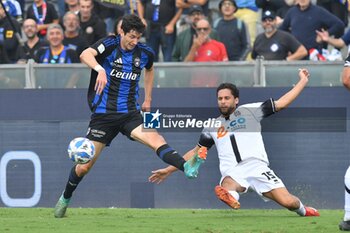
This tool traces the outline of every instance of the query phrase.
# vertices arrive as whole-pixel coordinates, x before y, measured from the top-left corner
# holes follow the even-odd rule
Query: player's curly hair
[[[237,86],[231,83],[223,83],[221,84],[217,87],[216,95],[217,94],[218,96],[218,92],[223,89],[227,89],[231,90],[232,95],[236,98],[240,97],[239,96],[239,91],[237,87],[235,87]]]
[[[139,33],[144,33],[146,27],[138,16],[134,15],[127,15],[122,18],[122,23],[121,28],[124,32],[125,34],[131,31],[132,30],[134,30]]]

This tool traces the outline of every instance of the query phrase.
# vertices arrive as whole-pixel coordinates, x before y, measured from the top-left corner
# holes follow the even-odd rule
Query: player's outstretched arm
[[[291,104],[299,95],[307,84],[309,79],[310,74],[309,73],[307,69],[299,69],[299,80],[298,82],[291,90],[281,97],[276,101],[275,102],[276,111],[279,111],[285,108]]]
[[[150,176],[148,180],[153,183],[159,184],[162,182],[170,175],[174,172],[178,170],[176,167],[172,166],[168,166],[168,167],[152,171],[152,175]],[[186,161],[190,159],[195,155],[199,152],[197,151],[201,148],[198,146],[196,146],[196,147],[188,151],[183,157]]]

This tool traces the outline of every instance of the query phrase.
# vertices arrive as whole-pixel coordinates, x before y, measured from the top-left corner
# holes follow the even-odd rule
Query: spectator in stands
[[[5,56],[2,62],[12,63],[16,63],[18,61],[19,57],[19,43],[20,45],[18,38],[16,38],[16,32],[20,33],[21,31],[19,23],[15,19],[10,16],[11,18],[7,17],[5,12],[1,4],[0,7],[0,46],[2,46],[1,56]],[[13,28],[10,22],[10,20],[11,20],[15,28]]]
[[[78,32],[80,31],[79,18],[74,12],[68,12],[64,15],[63,19],[64,29],[65,27],[64,33],[64,37],[63,44],[69,48],[75,50],[78,56],[80,55],[82,51],[86,49],[88,47],[88,43],[87,40]]]
[[[197,36],[193,37],[193,42],[190,50],[184,61],[187,62],[215,62],[228,61],[228,58],[225,46],[224,44],[216,40],[210,38],[210,34],[211,28],[209,21],[206,19],[200,19],[196,24],[196,28]],[[205,70],[197,70],[192,77],[190,86],[195,87],[213,87],[218,84],[218,81],[220,74],[215,71]]]
[[[65,0],[66,9],[65,12],[66,12],[70,11],[76,13],[74,14],[78,14],[80,10],[79,0]]]
[[[37,34],[38,34],[38,28],[36,23],[35,20],[31,19],[26,19],[23,23],[22,28],[27,38],[27,40],[22,48],[22,50],[19,63],[24,63],[28,61],[26,60],[33,59],[34,59],[37,52],[40,48],[49,46],[47,42],[43,40],[40,40]]]
[[[277,12],[277,10],[287,5],[285,1],[277,0],[255,0],[255,1],[257,7],[262,9],[263,13],[264,12],[266,11]]]
[[[244,22],[236,18],[234,14],[237,10],[237,6],[234,0],[221,0],[219,4],[219,9],[222,14],[223,19],[219,20],[215,28],[218,33],[220,43],[221,41],[225,45],[229,60],[232,61],[240,61],[245,60],[250,50],[249,35]]]
[[[193,37],[193,42],[190,50],[184,61],[186,62],[193,61],[199,62],[218,61],[228,61],[228,58],[225,46],[224,44],[216,40],[210,38],[211,27],[209,21],[205,19],[200,19],[196,24],[196,28],[197,36]]]
[[[235,0],[236,4],[238,8],[237,12],[235,13],[235,17],[245,22],[248,28],[249,32],[251,46],[252,46],[256,37],[257,29],[258,18],[259,18],[258,8],[255,3],[255,0]]]
[[[43,39],[46,35],[48,26],[52,23],[58,24],[59,20],[58,14],[53,4],[44,0],[34,0],[33,4],[30,5],[27,9],[27,18],[30,18],[36,21],[38,28],[39,33],[38,34],[39,38]]]
[[[79,13],[80,9],[79,0],[65,0],[65,10],[63,14],[62,13],[59,19],[59,23],[65,31],[65,27],[63,22],[63,18],[65,14],[65,13],[70,12],[74,12],[77,16]],[[79,29],[80,31],[80,28]]]
[[[39,49],[35,57],[35,61],[38,63],[49,64],[59,64],[76,63],[80,62],[78,57],[75,51],[63,45],[64,33],[62,27],[58,24],[50,24],[47,30],[47,39],[49,43],[49,47]]]
[[[11,62],[8,57],[7,52],[3,43],[0,43],[0,64],[10,64]]]
[[[196,36],[195,24],[201,19],[205,17],[203,13],[203,9],[198,5],[193,5],[189,10],[189,14],[190,28],[187,29],[183,31],[178,35],[177,36],[172,54],[172,60],[175,61],[184,61],[184,60],[188,53],[191,47],[193,40],[194,36]],[[218,39],[218,37],[216,31],[212,30],[210,34],[210,38],[214,39]]]
[[[276,21],[278,25],[282,22],[287,10],[289,9],[292,4],[290,3],[293,2],[294,4],[294,0],[255,0],[257,7],[261,8],[262,10],[262,12],[268,11],[275,12],[276,14]]]
[[[283,31],[277,29],[277,21],[275,16],[273,12],[269,11],[265,11],[262,15],[262,25],[265,32],[258,35],[254,43],[252,54],[252,58],[255,59],[259,56],[261,56],[266,60],[285,60],[289,61],[302,59],[308,55],[308,53],[306,49],[294,36],[287,32]]]
[[[183,14],[190,14],[190,10],[193,5],[197,5],[201,6],[204,15],[207,16],[209,15],[209,1],[207,0],[176,0],[176,7],[180,9],[184,9]]]
[[[331,13],[339,18],[344,24],[346,27],[348,24],[348,8],[347,10],[348,1],[346,0],[317,0],[317,5],[322,7],[326,9]]]
[[[123,16],[125,12],[125,9],[122,9],[118,7],[110,7],[106,6],[102,3],[100,3],[104,1],[98,1],[94,0],[93,2],[94,8],[94,13],[96,13],[100,19],[101,18],[105,23],[106,27],[106,31],[108,34],[112,34],[114,31],[114,23],[117,18]],[[117,1],[111,1],[111,4],[117,4],[112,2],[119,2]],[[125,4],[125,0],[123,1]]]
[[[176,38],[176,23],[180,17],[182,13],[182,9],[177,10],[175,3],[175,0],[162,0],[164,1],[156,0],[139,0],[138,3],[138,8],[139,16],[146,26],[146,41],[147,45],[153,49],[155,53],[154,61],[157,62],[159,61],[159,47],[161,46],[164,61],[168,62],[172,60],[172,53]]]
[[[127,15],[134,14],[138,16],[139,16],[138,9],[137,10],[137,5],[139,0],[126,0],[126,5],[125,14]]]
[[[279,8],[276,12],[276,16],[277,24],[280,25],[283,21],[284,18],[288,11],[292,6],[296,4],[296,0],[284,0],[285,4],[286,3],[283,7]]]
[[[22,10],[20,5],[18,1],[14,0],[2,0],[3,3],[7,12],[20,23],[22,23],[23,19]]]
[[[322,54],[322,44],[317,43],[316,38],[316,30],[326,29],[332,35],[338,35],[343,33],[344,29],[344,25],[342,21],[332,14],[323,8],[318,6],[313,5],[310,0],[298,0],[297,2],[298,4],[294,6],[288,11],[280,28],[282,30],[286,31],[290,31],[293,36],[305,46],[309,53],[314,50],[318,51],[318,53]]]
[[[24,11],[25,13],[25,0],[17,0],[17,1],[19,4],[21,9],[22,15],[23,16]]]
[[[82,34],[87,40],[89,45],[91,45],[107,35],[106,29],[106,25],[103,20],[98,17],[93,11],[93,1],[91,0],[80,0],[80,12],[79,12],[81,31],[82,29]]]

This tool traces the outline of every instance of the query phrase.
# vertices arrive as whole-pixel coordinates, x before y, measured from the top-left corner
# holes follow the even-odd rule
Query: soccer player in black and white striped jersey
[[[319,216],[318,211],[311,207],[305,207],[298,198],[288,192],[282,181],[269,167],[269,162],[262,138],[260,121],[264,118],[269,116],[285,108],[297,98],[307,84],[309,77],[309,72],[305,69],[299,69],[299,81],[292,89],[277,100],[269,99],[263,102],[242,105],[238,107],[239,97],[239,91],[236,86],[230,83],[223,83],[217,89],[217,95],[218,107],[222,115],[216,119],[222,123],[220,127],[205,128],[200,135],[199,141],[196,147],[185,154],[184,157],[188,163],[194,164],[204,162],[193,155],[204,153],[200,151],[209,148],[215,144],[218,152],[221,176],[220,185],[215,187],[215,192],[218,198],[232,208],[236,209],[240,208],[239,195],[245,193],[249,190],[253,190],[266,201],[273,200],[282,206],[302,216]],[[160,183],[173,172],[177,169],[174,167],[170,166],[166,168],[152,171],[153,174],[148,178],[150,182]]]
[[[345,186],[345,203],[344,208],[345,212],[344,216],[343,221],[341,221],[339,225],[339,229],[345,231],[350,231],[350,166],[349,166],[345,174],[344,180]],[[345,61],[345,62],[342,75],[342,81],[344,86],[349,90],[350,90],[350,54],[349,54]]]

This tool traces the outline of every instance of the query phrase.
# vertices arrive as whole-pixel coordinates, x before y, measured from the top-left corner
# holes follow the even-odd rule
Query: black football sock
[[[177,168],[182,171],[184,171],[184,164],[186,161],[180,156],[181,155],[167,144],[165,144],[160,147],[156,151],[159,157],[165,162]]]
[[[78,177],[78,176],[75,171],[76,165],[71,169],[68,181],[66,185],[65,192],[64,190],[63,197],[66,199],[68,199],[72,197],[72,194],[77,187],[80,182],[81,181],[83,177]]]

